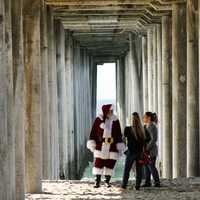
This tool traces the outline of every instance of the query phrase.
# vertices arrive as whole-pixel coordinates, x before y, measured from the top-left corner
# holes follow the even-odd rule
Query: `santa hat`
[[[111,104],[105,104],[107,105],[103,105],[102,108],[103,115],[104,119],[105,120],[109,111],[112,110],[113,110],[113,105]]]

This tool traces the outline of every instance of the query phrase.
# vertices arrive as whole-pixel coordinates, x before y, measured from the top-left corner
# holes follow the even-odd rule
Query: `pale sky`
[[[107,63],[103,65],[98,65],[97,68],[97,100],[101,100],[114,99],[116,98],[116,74],[115,63]]]

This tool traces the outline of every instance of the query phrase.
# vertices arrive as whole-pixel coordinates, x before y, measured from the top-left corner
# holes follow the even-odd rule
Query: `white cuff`
[[[87,144],[87,148],[92,152],[94,152],[96,148],[96,144],[95,140],[88,140]]]
[[[124,143],[123,142],[121,143],[117,143],[116,145],[118,152],[124,152],[124,151],[126,147]]]

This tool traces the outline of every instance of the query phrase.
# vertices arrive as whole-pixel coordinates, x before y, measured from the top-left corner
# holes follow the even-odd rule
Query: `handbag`
[[[151,157],[148,151],[144,151],[141,157],[143,158],[139,159],[139,164],[143,165],[147,165],[152,163]]]

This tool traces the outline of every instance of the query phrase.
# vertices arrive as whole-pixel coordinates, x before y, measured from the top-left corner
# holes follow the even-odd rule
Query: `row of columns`
[[[86,155],[82,153],[86,151],[86,140],[88,137],[91,121],[95,114],[92,110],[96,104],[96,100],[90,96],[96,92],[93,86],[96,82],[96,67],[92,57],[85,49],[80,47],[79,43],[75,41],[69,31],[64,30],[63,26],[59,20],[55,20],[51,8],[47,7],[44,1],[36,0],[18,0],[14,1],[8,0],[3,0],[0,4],[0,15],[1,19],[0,26],[0,66],[1,70],[0,103],[0,114],[1,118],[0,129],[0,180],[0,199],[11,200],[19,200],[24,199],[25,192],[32,193],[38,193],[42,191],[42,179],[72,179],[80,177],[87,160]]]
[[[162,164],[162,175],[167,178],[185,176],[195,176],[199,175],[199,61],[198,54],[199,48],[198,44],[199,32],[197,23],[199,18],[197,1],[190,0],[186,3],[177,3],[172,5],[172,16],[162,16],[162,26],[158,25],[154,25],[147,30],[147,36],[143,36],[141,45],[143,57],[142,61],[143,65],[143,89],[144,111],[150,110],[158,113],[159,121],[159,157]]]

